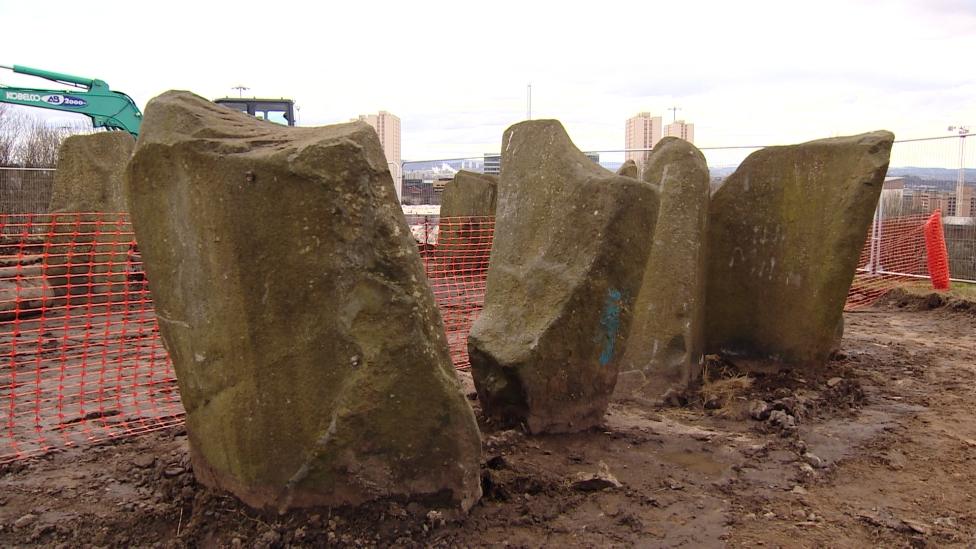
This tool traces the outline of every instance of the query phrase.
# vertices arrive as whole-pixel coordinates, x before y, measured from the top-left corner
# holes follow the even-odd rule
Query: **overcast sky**
[[[623,148],[625,119],[641,110],[672,119],[667,107],[680,106],[679,117],[695,123],[698,146],[781,144],[884,128],[903,138],[946,134],[948,124],[976,124],[976,0],[657,1],[619,2],[422,2],[233,2],[168,0],[164,2],[0,0],[3,41],[0,64],[19,64],[102,79],[132,96],[140,107],[167,89],[188,89],[210,99],[233,94],[232,86],[247,85],[252,95],[293,97],[300,108],[300,125],[317,125],[344,121],[361,113],[389,110],[402,119],[403,159],[445,158],[498,151],[503,129],[526,116],[526,84],[533,85],[533,118],[560,118],[579,147],[586,150]],[[0,84],[46,86],[47,82],[0,71]]]

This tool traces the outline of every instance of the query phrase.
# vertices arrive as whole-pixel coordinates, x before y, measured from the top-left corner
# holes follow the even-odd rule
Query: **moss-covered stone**
[[[494,242],[491,253],[484,309],[474,324],[468,343],[475,385],[485,413],[506,425],[523,423],[532,432],[560,432],[586,429],[600,423],[612,392],[630,324],[632,308],[650,248],[658,206],[657,190],[650,184],[614,174],[596,165],[575,147],[558,120],[520,122],[506,130],[501,147],[504,169],[500,178]]]
[[[375,132],[362,122],[315,128],[287,128],[226,109],[186,92],[169,92],[149,102],[138,145],[125,177],[132,215],[151,285],[161,335],[175,366],[184,406],[195,474],[204,484],[231,491],[251,506],[284,509],[301,506],[353,504],[381,497],[422,499],[431,504],[468,508],[480,498],[480,439],[473,412],[461,394],[448,351],[443,325],[425,277],[419,255],[397,201],[392,179]]]
[[[634,317],[621,367],[621,371],[639,371],[642,375],[634,375],[640,382],[618,387],[617,394],[625,394],[637,391],[650,398],[660,400],[670,392],[684,392],[700,375],[704,344],[706,232],[708,218],[709,174],[705,158],[695,146],[685,140],[666,136],[655,146],[648,159],[642,178],[661,189],[661,205],[654,231],[653,244],[639,293],[634,306]]]
[[[821,364],[826,360],[835,341],[844,303],[881,190],[894,136],[890,132],[881,131],[854,136],[819,140],[797,145],[763,149],[750,155],[711,198],[708,255],[706,340],[708,351],[740,358],[800,365]]]

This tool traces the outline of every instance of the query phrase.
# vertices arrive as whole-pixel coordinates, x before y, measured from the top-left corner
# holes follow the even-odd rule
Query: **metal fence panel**
[[[44,213],[48,211],[51,199],[54,181],[55,169],[16,168],[2,167],[0,171],[0,214],[29,213]]]

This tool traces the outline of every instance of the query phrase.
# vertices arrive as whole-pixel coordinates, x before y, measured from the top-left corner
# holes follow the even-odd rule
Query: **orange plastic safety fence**
[[[66,447],[148,432],[183,423],[184,416],[172,365],[161,343],[148,285],[129,220],[125,214],[68,213],[0,215],[0,464]],[[433,217],[412,220],[411,229],[416,238],[437,304],[441,310],[452,359],[458,368],[468,367],[466,339],[472,322],[483,305],[486,273],[494,225],[492,217],[442,218]]]
[[[124,214],[29,214],[0,216],[0,462],[37,455],[53,449],[155,430],[181,422],[183,414],[171,365],[160,342],[148,290],[137,253],[131,226]]]
[[[941,217],[941,211],[935,210],[926,222],[924,230],[927,250],[927,265],[931,277],[933,289],[940,290],[950,290],[950,282],[948,252]]]
[[[488,263],[494,231],[494,217],[429,217],[412,226],[414,235],[418,238],[426,272],[443,319],[452,359],[456,368],[467,368],[470,364],[467,351],[467,337],[474,320],[483,307]]]
[[[869,231],[860,258],[855,276],[849,291],[845,309],[851,310],[871,305],[892,289],[914,282],[924,281],[931,278],[927,262],[928,251],[926,243],[925,228],[930,216],[923,214],[886,219],[875,223]],[[948,264],[946,260],[946,272],[948,275]]]

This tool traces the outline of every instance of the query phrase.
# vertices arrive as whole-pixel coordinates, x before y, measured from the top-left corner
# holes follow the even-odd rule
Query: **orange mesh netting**
[[[926,226],[930,226],[930,219],[938,214],[923,214],[885,219],[875,223],[869,231],[848,296],[845,309],[850,310],[871,305],[893,288],[914,282],[924,281],[930,277],[931,254]],[[948,282],[948,262],[944,239],[941,235],[941,223],[938,230],[943,252],[941,263],[946,281]]]
[[[931,277],[933,289],[940,290],[950,290],[950,282],[948,252],[941,217],[940,211],[936,210],[926,222],[924,230],[927,254],[927,266]]]
[[[160,339],[149,289],[130,222],[125,214],[68,213],[64,214],[12,214],[0,216],[0,463],[42,454],[55,449],[153,431],[182,423],[184,414],[172,365]],[[493,218],[438,218],[434,215],[411,224],[443,320],[453,362],[460,369],[468,366],[466,339],[470,326],[483,304],[487,266],[494,226]]]

